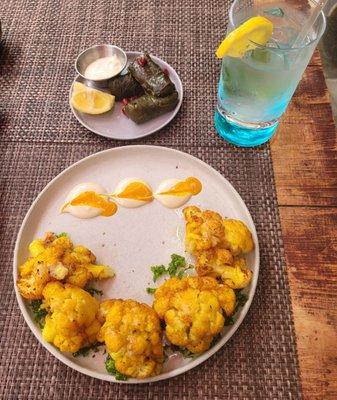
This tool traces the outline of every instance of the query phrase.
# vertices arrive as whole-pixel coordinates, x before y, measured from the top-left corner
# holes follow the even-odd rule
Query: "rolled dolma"
[[[140,97],[129,102],[123,109],[124,114],[138,124],[143,123],[158,116],[173,110],[178,103],[178,94],[175,90],[173,93],[168,96],[164,97],[156,97],[146,94]]]
[[[175,91],[175,86],[167,75],[162,70],[151,58],[146,52],[142,55],[137,57],[129,66],[129,70],[132,75],[139,83],[144,89],[146,93],[156,97],[163,97],[167,96],[171,94]]]
[[[124,98],[129,98],[134,96],[138,96],[144,93],[144,91],[140,84],[134,79],[132,75],[128,72],[127,74],[118,76],[109,80],[108,83],[108,87],[112,95],[114,95],[117,101],[121,100]]]

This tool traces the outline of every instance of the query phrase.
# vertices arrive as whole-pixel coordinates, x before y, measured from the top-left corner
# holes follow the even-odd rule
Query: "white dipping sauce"
[[[146,204],[152,201],[152,199],[150,200],[143,200],[128,198],[119,197],[120,194],[125,190],[127,186],[135,182],[141,183],[142,184],[152,192],[151,188],[147,183],[140,179],[136,178],[127,178],[118,183],[114,193],[114,199],[117,203],[123,207],[128,208],[137,208]]]
[[[112,55],[112,56],[100,58],[89,64],[84,73],[85,78],[95,80],[99,80],[108,79],[114,75],[118,74],[121,70],[122,64],[120,60],[117,55]]]
[[[160,202],[164,206],[171,209],[180,207],[186,203],[193,195],[190,193],[180,196],[176,194],[163,194],[161,193],[166,192],[173,188],[173,187],[182,180],[174,179],[168,179],[161,182],[157,190],[154,194],[154,198]]]
[[[105,188],[98,184],[90,182],[86,182],[77,185],[69,192],[66,198],[65,202],[65,206],[63,207],[61,212],[65,213],[69,213],[74,216],[81,219],[87,219],[96,217],[100,215],[102,211],[101,209],[89,206],[73,206],[69,204],[71,201],[82,193],[87,191],[91,191],[95,192],[99,194],[106,194],[107,192]]]

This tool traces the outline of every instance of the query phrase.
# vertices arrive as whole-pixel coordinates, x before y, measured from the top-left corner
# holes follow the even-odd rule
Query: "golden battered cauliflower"
[[[221,276],[223,283],[233,289],[242,289],[246,287],[250,283],[252,276],[252,271],[246,267],[246,263],[244,258],[239,258],[234,260],[233,266],[226,266],[222,269]]]
[[[194,255],[201,251],[207,250],[216,246],[222,242],[224,234],[224,230],[222,222],[222,217],[217,213],[209,210],[201,211],[197,206],[187,206],[183,211],[186,222],[186,230],[185,243],[187,251]]]
[[[224,243],[225,247],[229,249],[235,257],[236,256],[246,254],[254,249],[254,244],[253,240],[252,235],[248,228],[242,221],[233,219],[224,219],[223,223],[225,235],[224,236]]]
[[[108,300],[101,303],[98,316],[100,321],[103,325],[97,337],[99,341],[105,342],[109,354],[114,361],[116,370],[127,376],[140,379],[159,374],[161,370],[164,359],[162,341],[162,336],[159,318],[153,309],[147,305],[139,303],[133,300],[121,300]]]
[[[43,295],[44,299],[42,307],[48,310],[48,314],[45,318],[45,324],[42,331],[42,335],[46,341],[52,343],[62,351],[71,352],[76,352],[81,348],[95,342],[98,331],[99,332],[101,325],[96,317],[99,309],[99,302],[87,292],[79,287],[68,284],[63,284],[59,282],[48,282],[43,290]]]
[[[183,210],[186,221],[186,236],[185,238],[186,250],[196,257],[196,270],[199,276],[209,276],[217,278],[221,278],[222,282],[234,289],[239,289],[243,288],[249,284],[252,277],[252,272],[246,267],[245,260],[237,257],[248,253],[253,250],[254,246],[252,235],[247,226],[241,220],[228,219],[224,219],[217,213],[210,211],[202,211],[198,208],[194,206],[189,206]]]
[[[88,249],[82,246],[78,246],[74,247],[69,237],[65,236],[58,237],[49,232],[44,239],[37,239],[31,242],[29,249],[31,256],[28,260],[19,267],[19,277],[17,285],[22,296],[32,300],[42,298],[42,292],[47,282],[54,281],[61,281],[75,285],[80,287],[84,287],[88,281],[95,278],[100,279],[111,277],[114,275],[107,266],[99,265],[95,265],[96,259],[95,255]]]
[[[246,267],[245,259],[241,258],[234,259],[230,251],[226,249],[216,248],[201,252],[200,252],[196,258],[196,270],[199,276],[210,276],[221,278],[222,282],[233,289],[241,289],[245,287],[250,283],[252,276],[252,271]]]
[[[154,302],[153,306],[159,317],[165,321],[166,325],[166,335],[168,339],[172,344],[185,347],[193,353],[200,353],[208,349],[213,339],[222,329],[224,325],[225,319],[224,313],[229,316],[234,312],[236,304],[236,299],[235,292],[226,286],[219,284],[213,277],[185,277],[181,279],[173,278],[168,280],[156,290]]]
[[[233,256],[229,250],[220,248],[214,248],[198,253],[196,257],[196,270],[199,276],[206,276],[221,277],[223,270],[227,266],[232,265],[234,260]]]

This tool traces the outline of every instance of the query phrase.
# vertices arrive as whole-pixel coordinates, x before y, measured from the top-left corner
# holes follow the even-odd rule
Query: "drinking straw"
[[[310,31],[311,28],[320,14],[326,4],[328,0],[319,0],[311,14],[309,18],[303,26],[294,42],[292,46],[294,48],[299,47],[306,37]]]

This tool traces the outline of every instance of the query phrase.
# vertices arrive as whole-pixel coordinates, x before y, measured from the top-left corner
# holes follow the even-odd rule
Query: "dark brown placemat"
[[[1,370],[0,399],[210,399],[301,399],[297,357],[286,268],[282,253],[281,235],[269,145],[254,149],[235,149],[218,138],[213,127],[213,120],[219,65],[214,56],[214,49],[225,32],[229,1],[145,1],[118,0],[114,1],[44,1],[4,0],[0,7],[5,43],[0,56],[1,139],[0,146],[1,168],[1,248],[0,252],[1,268],[0,290],[2,302],[0,328]],[[177,117],[169,126],[151,137],[133,143],[155,144],[176,148],[194,155],[207,162],[229,179],[243,197],[253,216],[258,232],[261,249],[261,270],[255,299],[243,324],[228,344],[202,365],[181,376],[155,384],[131,385],[112,384],[89,378],[70,369],[54,358],[38,343],[24,322],[15,299],[12,277],[12,257],[17,232],[32,201],[49,180],[75,161],[100,150],[129,143],[112,141],[96,136],[79,125],[70,113],[67,102],[69,87],[74,77],[73,63],[76,55],[86,47],[98,43],[115,43],[128,50],[146,49],[172,64],[180,75],[184,86],[185,96],[182,108]]]

